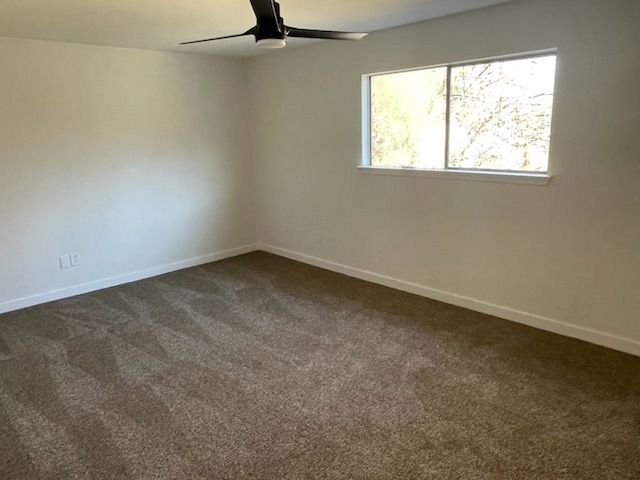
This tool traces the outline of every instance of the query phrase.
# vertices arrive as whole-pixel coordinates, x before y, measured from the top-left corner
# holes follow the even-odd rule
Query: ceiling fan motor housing
[[[273,2],[275,13],[275,20],[273,16],[265,17],[258,17],[257,20],[258,31],[255,36],[258,43],[264,40],[269,40],[274,39],[281,40],[285,40],[286,36],[286,29],[283,18],[280,13],[280,6],[278,2]]]

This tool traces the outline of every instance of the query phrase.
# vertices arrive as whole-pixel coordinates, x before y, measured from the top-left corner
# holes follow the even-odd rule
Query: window
[[[518,57],[444,66],[366,76],[364,84],[368,99],[365,130],[365,167],[417,169],[457,172],[543,174],[547,173],[556,59],[555,52]]]

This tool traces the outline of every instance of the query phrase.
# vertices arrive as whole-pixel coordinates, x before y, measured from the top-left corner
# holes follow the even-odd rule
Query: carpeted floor
[[[640,479],[640,358],[537,330],[258,252],[208,265],[0,316],[0,478],[8,479],[360,479]]]

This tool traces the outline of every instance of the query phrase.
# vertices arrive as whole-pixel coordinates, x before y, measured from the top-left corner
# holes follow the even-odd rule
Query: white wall
[[[246,66],[243,61],[200,56],[0,38],[0,312],[6,310],[155,273],[196,262],[198,258],[255,243],[254,203],[250,151],[246,146],[250,130],[246,110]],[[81,266],[61,271],[57,256],[67,253],[80,253]]]
[[[527,0],[372,34],[360,43],[324,43],[297,50],[287,50],[252,61],[251,82],[255,112],[259,238],[271,251],[429,295],[522,322],[640,354],[640,27],[640,2],[633,0]],[[355,169],[360,159],[361,79],[362,74],[552,48],[559,49],[550,163],[551,183],[547,187],[432,179],[365,175]]]

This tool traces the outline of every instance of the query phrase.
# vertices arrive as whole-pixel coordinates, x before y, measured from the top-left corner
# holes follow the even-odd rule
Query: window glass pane
[[[451,72],[450,127],[449,168],[531,171],[547,172],[556,56],[548,56],[452,67]]]
[[[437,68],[371,76],[371,166],[433,168],[444,168],[446,128],[446,68]]]

